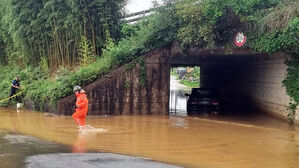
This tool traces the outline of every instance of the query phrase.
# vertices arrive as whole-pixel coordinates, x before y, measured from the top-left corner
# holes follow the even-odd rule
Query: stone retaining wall
[[[144,86],[140,86],[139,82],[140,78],[140,66],[138,63],[133,69],[129,70],[126,66],[119,68],[99,79],[87,86],[83,87],[89,99],[89,115],[123,115],[136,114],[143,115],[141,114],[157,115],[161,114],[165,115],[168,114],[169,102],[169,66],[166,62],[170,51],[166,49],[158,49],[145,55],[144,59],[146,66],[146,82]],[[75,95],[71,95],[58,102],[58,114],[64,114],[69,115],[73,113],[72,108],[75,102]]]

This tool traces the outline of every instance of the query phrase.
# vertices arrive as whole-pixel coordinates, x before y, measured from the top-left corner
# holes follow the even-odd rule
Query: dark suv
[[[219,112],[220,106],[220,101],[217,93],[215,90],[206,88],[192,88],[191,93],[192,94],[186,94],[184,95],[189,97],[187,101],[187,113],[190,114],[194,114],[194,111],[198,111],[207,109],[211,111],[218,112]]]

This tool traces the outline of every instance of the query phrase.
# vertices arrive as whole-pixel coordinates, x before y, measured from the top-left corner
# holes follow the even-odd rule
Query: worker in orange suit
[[[75,93],[77,98],[76,103],[76,105],[74,107],[75,112],[72,116],[75,121],[81,130],[82,125],[83,126],[85,126],[85,120],[88,110],[88,102],[87,95],[86,95],[84,90],[79,86],[75,86],[73,90]]]

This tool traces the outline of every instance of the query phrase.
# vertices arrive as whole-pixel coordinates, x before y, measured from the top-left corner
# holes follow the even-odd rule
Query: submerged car
[[[187,103],[187,113],[190,114],[197,114],[194,112],[198,112],[202,111],[207,110],[215,112],[219,112],[220,106],[220,100],[218,95],[216,91],[212,89],[206,88],[192,88],[191,93],[192,94],[185,94],[185,96],[188,96]]]

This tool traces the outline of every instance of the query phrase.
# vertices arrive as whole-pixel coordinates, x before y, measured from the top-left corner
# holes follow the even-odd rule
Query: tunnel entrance
[[[258,54],[247,51],[232,52],[229,54],[220,51],[206,52],[199,50],[191,50],[186,52],[173,52],[169,64],[171,68],[170,73],[171,74],[180,67],[192,67],[195,65],[200,67],[200,71],[198,81],[198,87],[205,88],[210,88],[214,90],[219,94],[220,102],[220,108],[218,116],[223,117],[240,117],[246,119],[250,115],[263,114],[267,113],[276,116],[286,116],[289,98],[286,94],[285,88],[281,86],[284,79],[287,67],[284,62],[288,58],[283,55],[268,55]],[[186,102],[186,96],[183,94],[190,92],[190,89],[180,89],[184,91],[177,91],[178,89],[173,88],[173,77],[170,77],[169,110],[171,115],[187,115]]]
[[[265,72],[264,67],[261,67],[260,62],[256,62],[258,56],[254,55],[209,55],[197,61],[184,59],[181,63],[170,65],[170,76],[169,109],[169,115],[188,116],[194,116],[217,119],[222,118],[242,118],[246,120],[246,117],[250,118],[249,115],[254,115],[258,111],[254,110],[258,102],[255,99],[254,94],[258,94],[257,89],[262,86],[259,82],[252,82],[255,80],[260,80],[261,78],[260,74]],[[192,88],[199,88],[200,95],[192,96],[193,94]],[[212,103],[219,105],[213,107]],[[196,100],[191,101],[191,97]]]
[[[169,106],[169,111],[170,115],[188,116],[187,115],[187,99],[188,97],[184,95],[190,93],[192,88],[199,88],[200,86],[200,67],[198,66],[172,66],[170,72],[170,85]]]

